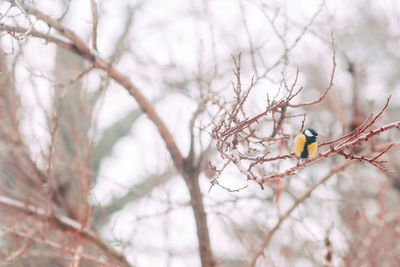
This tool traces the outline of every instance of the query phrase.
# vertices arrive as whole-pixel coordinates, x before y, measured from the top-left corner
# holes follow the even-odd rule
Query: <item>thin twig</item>
[[[92,26],[93,24],[92,32],[93,30],[92,37],[92,48],[95,50],[97,50],[97,32],[98,20],[98,16],[97,9],[96,0],[91,0],[91,4],[92,20]]]

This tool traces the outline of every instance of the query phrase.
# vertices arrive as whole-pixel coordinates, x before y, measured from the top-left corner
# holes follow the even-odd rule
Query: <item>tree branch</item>
[[[261,185],[271,180],[272,179],[283,178],[286,176],[293,175],[296,171],[305,167],[323,158],[325,158],[334,153],[338,153],[345,149],[348,149],[360,144],[365,141],[372,137],[392,128],[396,128],[400,129],[400,120],[381,127],[361,136],[360,136],[352,141],[342,143],[336,146],[331,146],[330,149],[317,155],[316,157],[308,159],[297,165],[293,167],[288,169],[285,172],[277,173],[261,178],[255,180]]]
[[[44,209],[39,207],[32,204],[27,204],[17,200],[3,196],[0,196],[0,205],[4,207],[24,213],[28,215],[36,217],[40,219],[44,219],[56,227],[60,229],[72,232],[76,234],[94,245],[106,254],[110,259],[114,259],[116,261],[122,266],[131,266],[130,264],[122,254],[107,244],[102,241],[94,232],[89,229],[85,229],[83,225],[76,221],[68,217],[61,215],[51,213]]]

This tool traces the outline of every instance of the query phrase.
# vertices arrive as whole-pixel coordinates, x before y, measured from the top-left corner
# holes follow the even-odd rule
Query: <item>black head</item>
[[[315,139],[318,135],[318,134],[314,129],[310,128],[306,128],[302,133],[307,137],[315,137]]]

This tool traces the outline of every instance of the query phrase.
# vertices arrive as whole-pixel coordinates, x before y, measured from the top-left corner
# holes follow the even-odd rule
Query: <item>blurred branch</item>
[[[336,67],[336,52],[334,46],[334,37],[332,32],[331,35],[331,45],[333,53],[332,58],[333,65],[331,73],[330,80],[328,86],[323,93],[317,100],[306,103],[296,104],[289,104],[290,107],[295,108],[296,108],[304,106],[308,106],[316,104],[320,102],[324,99],[331,88],[332,88],[333,84],[333,80],[335,75]]]
[[[135,7],[131,8],[128,9],[128,16],[125,22],[123,31],[122,33],[116,42],[114,51],[110,57],[108,61],[112,63],[114,62],[119,58],[122,52],[126,50],[125,45],[126,39],[132,26],[134,15],[137,10],[141,6],[143,2],[139,2]]]
[[[51,17],[32,6],[24,2],[20,4],[26,12],[47,23],[51,27],[55,28],[58,32],[70,40],[73,43],[62,43],[62,47],[84,58],[92,64],[96,68],[102,69],[113,79],[122,86],[127,89],[130,95],[134,97],[140,107],[154,124],[157,128],[165,143],[177,170],[183,171],[184,158],[179,150],[171,133],[152,105],[136,86],[132,83],[128,77],[112,66],[95,51],[86,45],[86,44],[75,32],[61,24],[58,20],[52,19]],[[51,42],[54,40],[52,39],[48,39],[44,34],[40,36],[36,36]],[[4,29],[4,25],[0,25],[0,29]],[[5,0],[11,3],[13,3],[13,0]]]
[[[54,43],[58,46],[68,50],[72,49],[71,48],[71,43],[68,42],[60,38],[50,34],[46,34],[35,30],[31,30],[29,35],[46,40],[47,42]],[[25,27],[6,25],[0,22],[0,31],[4,31],[8,33],[16,39],[19,40],[23,37],[16,35],[16,33],[22,34],[26,32],[27,30]]]
[[[40,219],[44,219],[58,228],[65,231],[69,231],[76,234],[82,238],[88,241],[97,247],[104,252],[107,256],[116,261],[123,266],[131,266],[123,255],[107,244],[102,241],[94,232],[89,229],[85,229],[83,225],[76,221],[68,217],[62,215],[52,214],[51,211],[48,211],[32,204],[27,204],[23,202],[10,198],[4,196],[0,196],[0,205],[7,208],[25,213],[25,214],[36,217]]]
[[[97,9],[96,0],[91,0],[91,4],[92,20],[93,29],[92,30],[92,48],[95,50],[97,50],[97,32],[98,20],[98,16]]]
[[[190,146],[188,156],[187,158],[190,159],[194,159],[195,151],[194,147],[195,143],[195,134],[194,136],[195,123],[198,118],[202,113],[205,110],[208,99],[201,99],[198,103],[197,109],[196,110],[193,114],[189,124],[190,140]]]
[[[176,170],[171,167],[162,174],[152,175],[146,177],[140,182],[136,184],[130,188],[128,193],[124,196],[119,198],[113,199],[109,205],[102,207],[98,206],[95,216],[96,226],[104,216],[108,216],[114,213],[123,209],[126,205],[144,197],[150,193],[156,187],[166,183],[173,177],[177,174]]]
[[[93,155],[93,168],[94,176],[97,177],[102,160],[110,154],[115,144],[125,136],[129,135],[134,122],[144,113],[139,109],[135,109],[131,111],[121,119],[113,124],[102,132],[102,135],[99,141],[95,145]]]
[[[241,0],[239,0],[239,4],[241,13],[242,22],[244,26],[248,41],[250,50],[250,55],[253,69],[256,79],[260,78],[259,77],[258,74],[257,65],[256,63],[254,53],[255,55],[255,49],[253,43],[252,38],[248,25],[243,4]]]
[[[35,243],[44,245],[48,247],[54,248],[72,255],[76,253],[76,250],[72,249],[69,248],[61,244],[46,238],[42,236],[36,237],[35,236],[35,232],[32,233],[34,234],[28,233],[24,233],[20,231],[18,231],[12,228],[9,228],[2,226],[1,229],[2,230],[9,233],[12,233],[23,238],[27,239],[27,241],[31,242],[35,242]],[[108,267],[113,266],[112,263],[108,263],[103,261],[96,256],[92,256],[85,253],[79,253],[79,256],[83,259],[87,261],[92,262],[98,266]]]
[[[1,256],[1,260],[5,262],[14,260],[16,258],[20,256],[24,253],[25,253],[28,248],[32,245],[31,238],[32,240],[32,236],[29,236],[25,241],[23,245],[18,249],[13,252],[12,253],[8,252],[9,255],[6,257]],[[3,228],[2,229],[3,231]]]
[[[271,65],[267,68],[266,69],[263,74],[261,74],[259,78],[265,78],[271,70],[277,67],[282,61],[283,60],[287,59],[287,57],[290,51],[294,49],[300,41],[305,35],[307,33],[317,17],[321,12],[325,4],[326,0],[322,0],[321,4],[312,17],[309,21],[308,24],[303,27],[301,32],[289,47],[285,48],[285,50],[279,58]],[[274,30],[279,39],[283,37],[278,33],[279,32]],[[267,15],[267,19],[273,23],[275,19],[270,20],[268,16]],[[277,27],[272,23],[271,25],[273,29]],[[263,10],[264,14],[266,14],[265,10]]]

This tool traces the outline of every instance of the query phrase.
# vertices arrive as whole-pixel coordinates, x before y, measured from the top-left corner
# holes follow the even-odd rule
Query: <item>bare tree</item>
[[[400,32],[389,33],[383,30],[400,17],[380,16],[370,4],[348,4],[349,9],[362,7],[357,26],[344,19],[352,33],[341,30],[341,19],[325,1],[304,10],[310,12],[299,21],[290,2],[279,4],[245,1],[226,4],[234,18],[228,26],[218,17],[223,8],[210,1],[196,1],[174,12],[176,21],[170,22],[168,17],[146,23],[146,17],[163,3],[113,3],[113,9],[107,3],[68,1],[48,6],[42,1],[5,0],[1,2],[0,27],[2,52],[0,56],[0,102],[1,230],[0,256],[7,266],[135,266],[152,261],[141,261],[143,254],[163,255],[166,265],[173,266],[179,258],[180,264],[196,265],[192,256],[197,255],[202,266],[292,266],[304,261],[316,266],[370,266],[394,264],[399,261],[397,244],[399,213],[395,204],[399,198],[398,153],[400,122],[398,118],[398,93],[392,89],[398,87],[397,73],[374,72],[381,62],[364,53],[378,46],[388,64],[398,64],[398,54],[389,46],[400,39]],[[132,136],[132,129],[150,138],[155,151],[147,143],[133,147],[152,163],[150,172],[132,160],[132,172],[139,170],[146,175],[129,186],[122,185],[125,194],[114,194],[109,202],[97,201],[92,189],[107,178],[115,183],[118,177],[104,178],[103,169],[113,152],[124,139]],[[314,157],[299,161],[293,152],[293,138],[306,127],[314,127],[320,134],[318,153]],[[112,104],[117,110],[119,101],[130,101],[131,108],[107,126],[99,127],[99,116],[115,84],[124,89],[123,96]],[[192,219],[173,212],[184,211],[187,206],[191,208],[198,252],[192,253],[186,242],[182,251],[174,248],[181,240],[179,223],[190,224]],[[104,19],[120,8],[126,11],[113,40],[106,37],[107,27],[113,27],[113,21]],[[162,235],[134,238],[142,226],[157,224]],[[197,52],[186,54],[179,41],[194,36]],[[386,83],[374,91],[368,85],[370,74],[380,75]],[[167,39],[176,33],[178,42],[158,44],[154,32]],[[76,28],[69,17],[84,12],[85,22]],[[54,63],[49,69],[42,69],[35,64],[40,57]],[[111,236],[125,218],[133,218],[121,228],[123,238]],[[30,63],[28,58],[36,53],[32,47],[48,52]],[[153,56],[159,47],[169,51],[166,58]],[[176,108],[187,100],[190,110]],[[183,187],[189,198],[177,197]],[[39,115],[28,110],[33,102]],[[365,27],[377,38],[364,35]],[[185,119],[174,124],[169,117]],[[89,7],[86,11],[78,11],[78,5]],[[36,115],[42,123],[29,122]],[[396,14],[395,8],[386,11]]]

